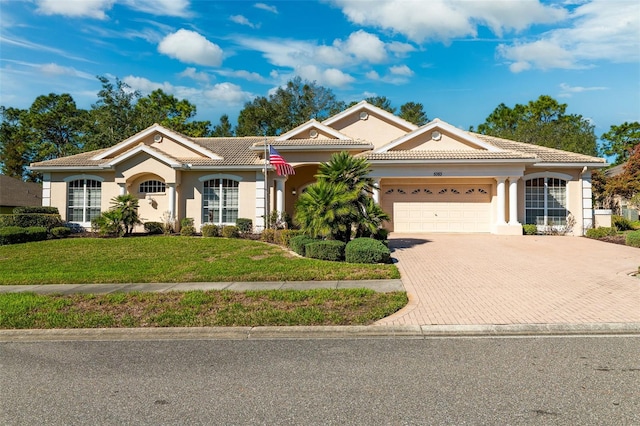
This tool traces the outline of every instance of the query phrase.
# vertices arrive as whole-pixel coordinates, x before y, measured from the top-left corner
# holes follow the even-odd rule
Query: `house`
[[[12,214],[14,207],[33,206],[38,206],[42,205],[42,187],[39,183],[26,182],[4,175],[0,175],[0,214]]]
[[[156,124],[112,147],[32,164],[30,169],[43,173],[43,205],[57,206],[66,220],[88,227],[90,219],[109,207],[111,198],[120,194],[133,194],[140,199],[140,216],[147,221],[160,221],[164,213],[179,219],[192,217],[198,230],[203,223],[233,224],[237,218],[251,218],[258,231],[263,228],[265,213],[275,210],[292,214],[297,197],[313,182],[319,164],[328,160],[336,152],[345,151],[365,158],[371,163],[371,175],[377,186],[374,197],[391,217],[387,226],[390,231],[407,233],[446,232],[522,234],[522,224],[545,226],[566,226],[568,215],[575,224],[571,233],[579,235],[593,224],[591,170],[606,166],[604,159],[468,132],[436,119],[420,127],[363,101],[321,122],[312,120],[277,137],[191,138]],[[295,175],[278,176],[271,165],[265,167],[266,145],[272,145],[295,169]]]

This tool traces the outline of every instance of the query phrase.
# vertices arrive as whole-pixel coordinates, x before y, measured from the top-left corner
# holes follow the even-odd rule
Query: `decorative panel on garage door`
[[[416,233],[423,232],[490,232],[490,217],[491,185],[465,185],[443,184],[441,185],[406,186],[399,185],[383,188],[383,208],[393,212],[393,231],[398,232]]]

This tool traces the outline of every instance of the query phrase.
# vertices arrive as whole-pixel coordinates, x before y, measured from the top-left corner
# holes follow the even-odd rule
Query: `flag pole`
[[[263,230],[267,230],[268,218],[268,196],[269,192],[268,187],[268,176],[267,163],[268,159],[267,155],[267,145],[266,126],[264,132],[264,221]]]

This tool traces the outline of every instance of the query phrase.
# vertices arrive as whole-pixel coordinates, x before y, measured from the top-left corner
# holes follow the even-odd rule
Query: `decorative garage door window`
[[[143,194],[150,193],[166,193],[166,187],[165,183],[157,180],[148,180],[143,182],[139,186],[139,193]]]
[[[525,180],[525,216],[526,224],[545,225],[566,225],[567,210],[566,191],[566,181],[562,179],[556,178],[541,177],[532,179]]]
[[[96,180],[86,179],[79,179],[68,182],[68,203],[67,220],[71,222],[89,222],[95,217],[100,216],[101,208],[101,182]]]
[[[238,217],[238,181],[224,178],[208,180],[204,182],[203,201],[203,214],[204,220],[212,223],[223,224],[231,224],[235,223]]]

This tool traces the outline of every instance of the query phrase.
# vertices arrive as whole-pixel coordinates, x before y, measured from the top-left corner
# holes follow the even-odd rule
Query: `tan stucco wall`
[[[355,139],[362,139],[374,144],[375,149],[387,144],[392,141],[406,134],[408,132],[398,128],[395,124],[382,119],[370,113],[366,120],[361,120],[358,114],[354,114],[331,124],[331,127]]]
[[[442,134],[440,140],[433,140],[431,134],[432,136],[433,131],[429,131],[420,135],[415,138],[396,147],[393,149],[400,150],[424,150],[431,151],[438,150],[438,151],[465,150],[476,149],[485,150],[477,146],[464,143],[448,134],[440,129],[436,129]]]
[[[119,195],[119,186],[113,182],[113,172],[91,172],[81,173],[51,173],[51,193],[50,206],[57,207],[64,221],[68,220],[67,213],[68,195],[66,178],[81,179],[95,179],[96,176],[105,179],[101,184],[101,211],[107,210],[110,206],[111,199]]]

